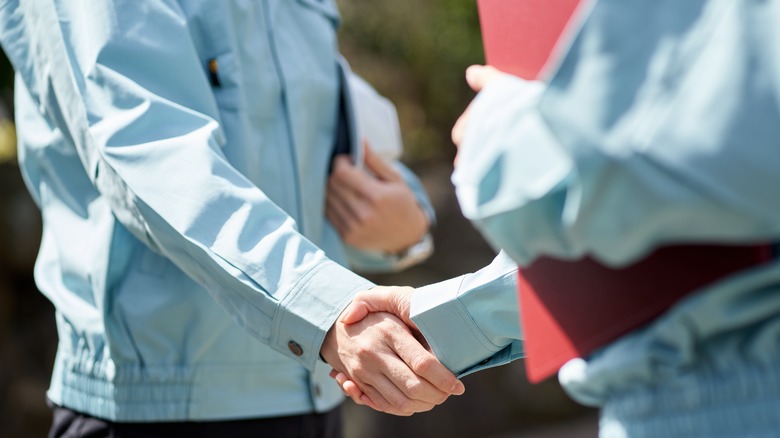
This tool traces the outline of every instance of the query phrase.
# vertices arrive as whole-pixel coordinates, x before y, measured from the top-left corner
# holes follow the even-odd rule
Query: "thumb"
[[[354,299],[343,312],[339,319],[343,323],[347,325],[354,324],[359,322],[363,320],[368,314],[372,312],[371,308],[367,304],[363,302],[359,302]]]
[[[348,325],[359,322],[366,317],[369,313],[384,312],[393,314],[403,321],[406,325],[415,330],[417,329],[410,317],[410,313],[411,295],[414,289],[407,287],[385,287],[379,286],[369,290],[358,293],[344,312],[340,318],[341,322]]]
[[[363,143],[365,154],[365,164],[369,170],[382,180],[389,181],[401,181],[402,178],[398,171],[386,160],[373,151],[373,150],[367,142]]]
[[[479,92],[489,83],[505,74],[491,66],[473,65],[466,69],[466,79],[469,85],[474,91]]]

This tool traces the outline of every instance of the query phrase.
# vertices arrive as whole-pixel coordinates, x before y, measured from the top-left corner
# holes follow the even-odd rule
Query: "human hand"
[[[357,323],[346,325],[339,319],[329,331],[321,350],[322,357],[334,368],[334,374],[339,373],[349,380],[360,395],[352,399],[361,404],[365,404],[377,410],[397,415],[406,415],[429,410],[445,401],[451,395],[461,395],[465,390],[463,385],[420,344],[401,320],[387,313],[370,313]]]
[[[397,253],[420,241],[428,229],[428,220],[413,193],[397,170],[365,145],[365,163],[367,171],[356,167],[346,155],[335,157],[333,171],[328,182],[326,198],[326,216],[346,243],[358,249]]]
[[[411,297],[414,289],[410,287],[385,287],[379,286],[369,290],[358,293],[350,304],[342,313],[339,319],[341,323],[349,325],[358,323],[368,316],[376,312],[385,312],[392,313],[404,323],[419,342],[428,350],[427,343],[415,325],[410,318],[410,309]],[[334,370],[330,374],[339,384],[344,392],[358,404],[372,405],[372,397],[365,394],[355,382],[345,373]]]
[[[410,287],[390,286],[377,286],[371,289],[359,292],[353,299],[349,306],[343,311],[339,319],[343,323],[347,325],[354,324],[362,320],[371,313],[380,312],[386,312],[394,315],[406,324],[415,335],[421,337],[417,328],[410,317],[410,310],[412,294],[414,293],[414,288]]]
[[[506,74],[490,66],[473,65],[466,69],[466,81],[475,92],[479,92],[488,84],[500,78]],[[451,134],[453,143],[458,147],[460,147],[469,118],[471,103],[460,117],[459,117],[454,126]],[[456,164],[457,162],[457,154],[456,156]]]

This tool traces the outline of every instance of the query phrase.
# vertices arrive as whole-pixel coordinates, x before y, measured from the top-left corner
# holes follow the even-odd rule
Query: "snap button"
[[[288,346],[289,349],[294,355],[298,356],[302,356],[304,352],[302,348],[297,342],[293,341],[289,341]]]
[[[322,392],[319,384],[315,384],[313,390],[315,397],[320,397]]]

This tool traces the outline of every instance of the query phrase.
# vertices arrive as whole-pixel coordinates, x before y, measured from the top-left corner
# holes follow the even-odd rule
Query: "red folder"
[[[581,0],[478,0],[478,5],[485,55],[487,64],[525,79],[536,79],[544,67],[560,36]]]
[[[771,245],[738,246],[695,245],[665,246],[636,263],[619,269],[605,266],[590,258],[573,261],[566,261],[545,257],[539,258],[528,267],[520,268],[518,285],[526,360],[526,369],[529,380],[535,383],[555,374],[564,363],[575,357],[584,357],[632,330],[650,322],[685,296],[730,275],[766,262],[773,258]]]

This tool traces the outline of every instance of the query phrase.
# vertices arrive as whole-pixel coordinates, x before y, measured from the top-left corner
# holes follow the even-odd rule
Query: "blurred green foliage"
[[[14,160],[16,157],[16,135],[14,125],[12,121],[7,119],[0,120],[0,163]]]
[[[10,161],[14,161],[16,157],[16,134],[11,113],[13,78],[14,74],[10,64],[1,50],[0,53],[0,164]]]
[[[444,159],[449,160],[454,156],[454,148],[450,141],[450,129],[474,95],[465,82],[464,76],[465,68],[472,64],[484,62],[476,4],[476,0],[400,0],[386,1],[338,0],[342,15],[343,26],[340,32],[341,49],[355,71],[363,76],[383,94],[396,103],[404,135],[406,159],[413,162]]]

